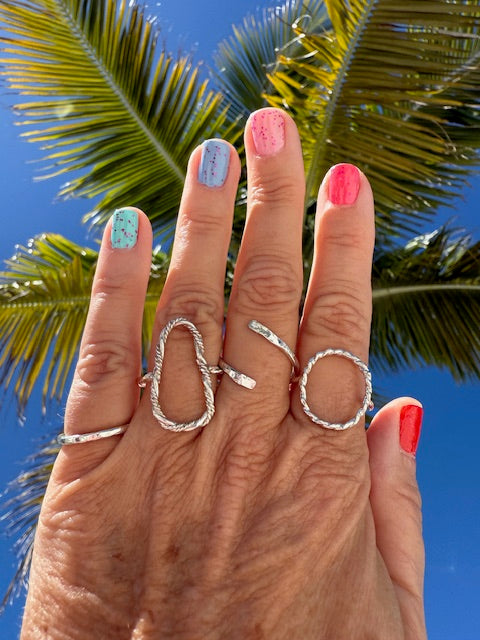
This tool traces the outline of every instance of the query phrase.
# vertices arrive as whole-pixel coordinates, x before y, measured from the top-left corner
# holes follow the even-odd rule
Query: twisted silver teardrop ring
[[[211,420],[215,412],[215,400],[211,375],[227,374],[233,382],[251,391],[256,387],[256,380],[237,370],[220,358],[218,365],[208,365],[205,356],[205,348],[202,335],[192,322],[182,317],[178,317],[169,321],[161,331],[156,347],[153,371],[145,374],[138,383],[141,388],[146,387],[147,383],[151,383],[150,394],[153,415],[162,428],[176,432],[193,430],[207,425]],[[357,424],[366,411],[374,407],[371,401],[372,391],[371,374],[366,364],[349,352],[339,349],[329,349],[318,352],[308,361],[301,376],[299,376],[299,362],[294,352],[283,340],[267,327],[256,320],[251,320],[248,325],[249,329],[263,337],[287,356],[292,366],[292,382],[299,381],[300,397],[304,412],[313,422],[325,428],[339,430],[345,430]],[[196,363],[202,379],[205,407],[203,414],[194,420],[183,422],[175,422],[166,416],[159,403],[159,389],[164,359],[166,342],[172,330],[177,327],[185,327],[192,336],[195,352]],[[306,388],[309,373],[318,360],[329,356],[339,356],[349,359],[359,368],[365,379],[365,394],[362,405],[353,418],[345,423],[331,423],[323,420],[313,413],[307,401]],[[84,434],[67,435],[63,433],[58,436],[57,440],[60,445],[80,444],[123,434],[127,430],[128,424]]]

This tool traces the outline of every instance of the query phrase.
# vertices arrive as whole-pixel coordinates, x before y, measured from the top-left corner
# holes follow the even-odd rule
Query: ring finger
[[[353,165],[341,164],[332,168],[323,182],[319,194],[316,220],[314,257],[299,338],[299,359],[302,368],[318,352],[331,348],[350,352],[366,363],[368,358],[371,316],[371,270],[374,241],[374,207],[371,189],[365,176]],[[313,414],[326,422],[338,424],[350,421],[362,405],[365,394],[365,379],[357,366],[350,360],[335,355],[318,361],[309,374],[306,387],[306,400]],[[323,436],[333,432],[313,424],[303,411],[298,395],[293,404],[294,415],[302,422],[306,421]],[[364,443],[363,420],[358,425],[331,439],[335,443],[351,441],[353,434],[361,434],[362,447]]]

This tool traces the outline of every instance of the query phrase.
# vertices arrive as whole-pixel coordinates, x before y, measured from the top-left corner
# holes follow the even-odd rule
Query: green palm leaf
[[[77,352],[87,313],[93,276],[98,252],[78,245],[56,234],[41,235],[29,243],[28,247],[20,247],[14,257],[6,262],[6,270],[0,274],[0,382],[6,388],[12,388],[17,398],[21,412],[24,408],[34,386],[39,379],[43,379],[43,398],[44,408],[48,398],[60,399],[63,392]],[[156,304],[165,280],[167,257],[159,249],[153,254],[151,275],[144,316],[144,354],[148,351]]]
[[[7,497],[7,501],[2,506],[0,521],[5,523],[5,534],[16,539],[13,547],[18,560],[17,568],[0,604],[0,615],[4,609],[21,591],[26,586],[32,557],[34,539],[41,506],[55,458],[58,452],[59,448],[55,441],[50,441],[41,445],[39,450],[28,459],[26,464],[27,469],[11,482],[2,497]]]
[[[188,57],[173,58],[157,46],[159,33],[143,10],[131,3],[108,0],[1,0],[0,20],[8,37],[2,39],[4,56],[0,62],[7,68],[0,74],[6,77],[9,87],[22,95],[34,95],[37,100],[16,105],[15,109],[28,131],[23,134],[30,141],[40,143],[46,151],[47,177],[73,172],[74,176],[62,187],[61,196],[101,197],[99,203],[85,218],[92,224],[104,224],[114,208],[128,204],[142,207],[150,216],[156,231],[168,230],[178,210],[189,155],[197,144],[220,133],[233,138],[225,126],[225,115],[221,107],[221,96],[210,89]]]
[[[323,30],[329,19],[324,0],[288,0],[280,6],[263,10],[261,14],[253,14],[245,17],[242,24],[233,27],[233,35],[219,43],[218,50],[214,56],[214,79],[229,103],[229,115],[235,117],[240,116],[245,120],[250,112],[267,105],[266,95],[275,90],[266,75],[279,68],[279,54],[294,56],[302,52],[302,46],[298,40],[295,25],[307,23],[310,31]]]
[[[480,78],[480,4],[478,0],[435,0],[404,5],[395,0],[325,0],[332,26],[321,33],[309,32],[308,25],[299,24],[297,31],[304,49],[303,56],[280,55],[277,69],[269,76],[277,95],[270,91],[266,97],[271,104],[290,108],[300,128],[307,168],[309,197],[314,200],[320,183],[329,166],[344,161],[352,161],[363,169],[372,183],[377,205],[377,229],[382,242],[389,242],[394,234],[405,235],[407,230],[418,229],[421,221],[430,218],[439,205],[449,202],[465,184],[465,177],[478,162],[480,139],[477,111],[480,104],[479,82]]]
[[[371,358],[374,367],[384,372],[417,366],[432,365],[449,370],[458,381],[480,377],[480,259],[480,242],[472,243],[469,237],[444,227],[429,234],[415,238],[405,246],[388,252],[378,251],[374,262],[373,279],[373,295],[374,309],[372,327]]]

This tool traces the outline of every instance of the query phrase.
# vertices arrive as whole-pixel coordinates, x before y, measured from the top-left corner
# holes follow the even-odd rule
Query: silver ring
[[[152,413],[162,428],[172,431],[189,431],[208,425],[215,412],[214,395],[211,377],[211,373],[219,373],[218,367],[210,367],[206,362],[203,338],[195,325],[190,321],[182,317],[178,317],[169,321],[161,331],[156,347],[153,371],[144,375],[138,383],[140,387],[145,387],[147,382],[151,382],[150,394],[152,406]],[[197,419],[186,422],[176,422],[166,417],[159,403],[159,387],[161,379],[166,342],[171,331],[178,326],[184,326],[192,334],[196,357],[196,362],[201,375],[206,407],[205,412]]]
[[[256,385],[256,381],[252,378],[240,372],[232,367],[221,358],[219,360],[219,368],[225,373],[237,384],[245,388],[250,389],[254,389]]]
[[[365,414],[367,410],[372,410],[374,406],[371,399],[372,395],[372,387],[371,374],[366,364],[356,356],[347,351],[339,349],[328,349],[316,353],[308,362],[299,381],[300,395],[300,399],[305,413],[314,423],[318,424],[327,429],[340,430],[344,430],[356,425]],[[363,404],[352,419],[344,423],[331,423],[323,420],[313,413],[308,404],[306,394],[306,388],[308,376],[316,362],[320,359],[329,356],[340,356],[349,359],[360,369],[365,380],[365,394]]]
[[[273,345],[281,349],[289,359],[292,365],[292,373],[291,378],[295,379],[299,370],[299,363],[295,354],[285,341],[284,341],[276,334],[267,327],[256,320],[252,320],[248,323],[248,327],[253,331],[267,340]]]
[[[101,430],[89,433],[66,435],[65,433],[61,433],[57,438],[57,442],[62,446],[67,445],[79,444],[94,441],[111,437],[125,433],[129,425],[127,424],[120,426]]]

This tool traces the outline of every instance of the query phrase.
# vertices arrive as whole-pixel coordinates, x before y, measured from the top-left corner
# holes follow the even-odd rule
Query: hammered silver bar
[[[248,327],[254,332],[263,337],[273,345],[281,349],[291,362],[293,369],[292,375],[296,375],[299,369],[299,363],[295,354],[285,341],[284,341],[276,334],[267,327],[256,320],[252,320],[248,323]]]
[[[250,390],[254,389],[256,386],[256,381],[252,378],[238,371],[232,367],[221,358],[220,358],[219,362],[219,366],[223,372],[229,376],[235,383],[241,386]]]

